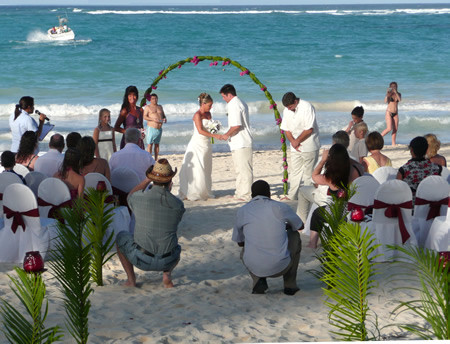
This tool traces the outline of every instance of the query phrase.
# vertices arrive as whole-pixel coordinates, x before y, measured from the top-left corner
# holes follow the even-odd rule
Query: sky
[[[193,0],[131,0],[127,1],[121,0],[40,0],[38,5],[56,5],[60,6],[81,5],[98,5],[125,6],[136,5],[157,6],[168,5],[172,6],[177,5],[219,5],[223,6],[228,5],[310,5],[333,4],[384,4],[433,3],[450,4],[450,0],[396,0],[392,1],[386,0],[371,0],[367,1],[361,0],[278,0]],[[37,0],[0,0],[0,5],[36,5]]]

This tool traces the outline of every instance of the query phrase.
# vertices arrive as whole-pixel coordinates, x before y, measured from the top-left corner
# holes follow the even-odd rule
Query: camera
[[[392,90],[392,88],[388,88],[388,92],[391,92]]]

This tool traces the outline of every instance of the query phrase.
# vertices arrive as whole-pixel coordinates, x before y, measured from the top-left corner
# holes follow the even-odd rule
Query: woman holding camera
[[[40,136],[46,115],[39,113],[39,127],[35,120],[30,116],[34,111],[34,98],[27,96],[25,96],[20,99],[19,104],[17,104],[14,113],[10,116],[9,120],[9,124],[11,129],[12,135],[12,140],[11,149],[10,149],[13,153],[17,153],[22,135],[27,131],[32,131],[36,132],[38,138]]]
[[[401,94],[397,90],[398,86],[396,82],[391,82],[388,89],[385,97],[384,102],[388,104],[386,111],[385,118],[387,127],[380,135],[384,136],[392,130],[392,146],[396,146],[396,137],[398,129],[399,120],[398,111],[398,104],[401,100]]]

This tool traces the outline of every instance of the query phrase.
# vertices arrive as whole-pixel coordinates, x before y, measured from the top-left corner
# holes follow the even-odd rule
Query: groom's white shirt
[[[235,126],[240,126],[241,128],[237,134],[229,138],[229,142],[230,150],[236,150],[242,148],[252,148],[252,143],[253,139],[250,131],[249,118],[248,108],[247,104],[242,101],[235,95],[227,104],[228,120],[228,124],[229,128]]]

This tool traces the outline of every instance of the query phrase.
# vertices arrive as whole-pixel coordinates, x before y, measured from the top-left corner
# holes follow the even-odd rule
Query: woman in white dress
[[[180,180],[179,199],[198,200],[205,200],[209,198],[215,198],[211,191],[212,183],[211,177],[212,169],[212,155],[211,138],[220,139],[221,135],[211,133],[205,129],[206,124],[212,119],[210,111],[214,102],[208,93],[203,93],[198,97],[200,108],[193,117],[194,125],[194,133],[188,145],[183,161],[179,176]]]
[[[94,129],[93,138],[96,144],[95,156],[98,158],[102,158],[108,161],[113,153],[116,152],[116,145],[115,140],[114,129],[111,125],[111,115],[108,109],[104,108],[99,111],[99,122],[98,126]]]

